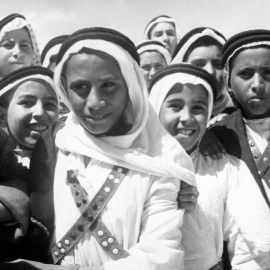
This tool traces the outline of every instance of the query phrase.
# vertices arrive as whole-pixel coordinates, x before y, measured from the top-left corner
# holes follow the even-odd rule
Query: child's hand
[[[178,194],[178,199],[177,197],[178,203],[178,207],[184,209],[189,210],[193,210],[196,208],[197,200],[199,193],[196,187],[190,185],[183,181],[181,181],[180,190]]]
[[[200,153],[204,156],[209,156],[214,160],[222,158],[222,153],[226,154],[226,151],[223,145],[216,136],[211,130],[206,130],[206,131],[200,143],[199,148]]]

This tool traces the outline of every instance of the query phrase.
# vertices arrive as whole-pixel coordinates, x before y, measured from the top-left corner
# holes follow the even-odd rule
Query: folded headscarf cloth
[[[100,27],[98,28],[87,28],[74,33],[63,43],[58,55],[54,78],[57,90],[59,95],[71,111],[67,118],[65,125],[56,135],[56,146],[62,150],[90,157],[112,165],[122,166],[137,171],[163,177],[175,177],[183,180],[192,185],[196,185],[193,170],[192,161],[182,148],[161,125],[158,118],[149,105],[147,88],[139,64],[139,57],[137,53],[136,48],[130,39],[115,30]],[[125,134],[118,136],[106,136],[96,137],[86,130],[80,123],[74,112],[66,91],[61,81],[61,77],[64,65],[69,58],[84,48],[88,48],[104,52],[113,57],[118,63],[127,86],[129,97],[129,103],[124,114],[126,121],[132,125],[132,128]]]
[[[144,39],[146,40],[150,40],[150,35],[152,30],[155,25],[161,22],[163,22],[172,23],[175,29],[177,38],[177,44],[181,39],[181,35],[174,19],[169,16],[165,15],[161,15],[152,19],[147,25],[145,29],[144,35]]]
[[[157,115],[159,115],[161,107],[170,90],[175,84],[179,83],[183,85],[187,84],[198,85],[202,85],[206,90],[208,94],[208,122],[211,116],[213,105],[213,100],[216,94],[216,89],[214,81],[211,75],[202,69],[187,63],[182,63],[180,64],[170,65],[156,74],[151,82],[150,87],[151,91],[149,96],[149,100],[155,111]]]
[[[6,34],[7,33],[11,31],[20,29],[26,27],[27,31],[28,30],[32,45],[33,53],[33,59],[32,61],[33,65],[40,65],[40,55],[37,42],[36,37],[32,28],[30,24],[26,21],[25,17],[19,14],[12,14],[5,17],[0,20],[0,42]]]
[[[50,63],[50,59],[52,55],[57,55],[59,51],[61,46],[64,41],[68,36],[69,35],[60,35],[62,36],[58,36],[50,40],[45,46],[41,54],[41,62],[43,67],[48,67]]]
[[[171,57],[168,51],[163,44],[157,41],[151,40],[146,40],[148,41],[144,41],[137,45],[137,51],[139,55],[145,52],[150,51],[156,51],[160,53],[163,56],[165,60],[167,65],[169,65],[171,61]]]

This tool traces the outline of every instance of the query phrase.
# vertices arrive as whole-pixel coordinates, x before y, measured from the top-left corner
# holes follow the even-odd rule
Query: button
[[[59,251],[63,254],[65,253],[65,249],[63,248]]]
[[[258,170],[258,174],[261,174],[260,170],[259,172]]]
[[[117,171],[120,173],[122,173],[123,169],[122,168],[118,168]]]
[[[94,219],[92,216],[89,216],[88,219],[91,223]]]
[[[63,242],[67,245],[71,244],[69,243],[71,242],[67,239]]]
[[[267,162],[268,160],[267,156],[266,158],[265,156],[263,159],[263,162]]]
[[[83,225],[79,224],[81,225],[78,225],[78,230],[82,232],[83,230]]]
[[[253,141],[251,144],[250,142],[250,146],[253,147],[254,145]]]
[[[104,232],[100,230],[99,232],[98,230],[98,234],[101,238],[104,234]]]
[[[109,187],[105,187],[104,190],[104,191],[108,193],[109,191],[110,193],[110,188]]]
[[[102,244],[103,247],[107,247],[108,246],[108,242],[107,241],[103,241]]]
[[[72,178],[75,178],[75,173],[74,172],[70,174],[71,179]]]
[[[85,200],[84,198],[82,201],[83,204],[86,204],[87,202],[86,198]]]
[[[63,246],[61,245],[63,244],[59,243],[57,244],[58,248],[61,248]]]
[[[87,218],[88,214],[87,212],[84,212],[82,213],[83,217]]]
[[[81,207],[81,203],[79,202],[76,203],[77,207]]]
[[[98,208],[99,207],[95,204],[92,205],[93,210],[97,210]]]
[[[54,254],[56,257],[60,255],[59,254],[56,250],[54,253]]]
[[[108,241],[111,245],[114,241],[114,239],[112,238],[108,238]]]
[[[114,179],[114,175],[110,174],[112,175],[109,175],[109,179],[112,179],[110,180]]]
[[[254,155],[254,158],[257,159],[258,159],[258,155]]]
[[[118,184],[120,181],[118,178],[115,178],[114,181],[114,183]]]
[[[77,192],[76,190],[75,195],[78,196],[79,194],[78,190]]]
[[[114,249],[111,251],[115,254],[118,254],[119,250],[118,252],[118,249],[114,248],[116,249]]]
[[[103,202],[104,201],[104,197],[102,196],[98,196],[99,201]]]
[[[70,235],[70,236],[74,241],[76,239],[76,235],[73,231]]]

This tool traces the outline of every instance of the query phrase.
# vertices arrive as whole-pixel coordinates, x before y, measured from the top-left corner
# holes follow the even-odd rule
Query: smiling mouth
[[[84,116],[91,121],[98,121],[102,120],[110,115],[111,114],[108,114],[104,115],[99,115],[91,116],[93,115],[89,116]]]
[[[43,124],[29,124],[27,127],[29,130],[41,133],[42,132],[43,132],[48,129],[48,126]]]
[[[176,132],[177,135],[190,136],[194,134],[195,132],[195,130],[193,129],[177,129]]]

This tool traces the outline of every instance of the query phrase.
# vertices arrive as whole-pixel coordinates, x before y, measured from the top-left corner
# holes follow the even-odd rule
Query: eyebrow
[[[26,98],[35,99],[36,97],[30,94],[24,94],[18,97],[20,99]],[[59,100],[57,98],[51,95],[47,97],[45,97],[45,99],[52,100],[57,102]]]

